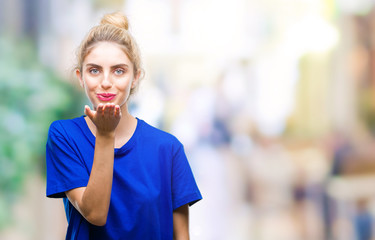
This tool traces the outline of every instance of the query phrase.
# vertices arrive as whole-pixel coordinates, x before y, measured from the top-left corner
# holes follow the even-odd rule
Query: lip
[[[97,96],[98,99],[102,101],[110,101],[116,97],[116,94],[108,93],[98,93]]]

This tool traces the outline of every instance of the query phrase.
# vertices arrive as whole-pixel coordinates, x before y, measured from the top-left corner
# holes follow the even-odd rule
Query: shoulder
[[[69,119],[57,120],[51,123],[48,133],[49,136],[65,136],[70,132],[75,131],[73,130],[79,128],[82,123],[83,117],[79,117],[77,118]]]
[[[172,134],[168,132],[155,127],[145,122],[144,120],[138,119],[141,128],[142,138],[143,139],[151,142],[154,144],[168,146],[172,146],[170,147],[177,148],[182,147],[182,145],[180,141]]]

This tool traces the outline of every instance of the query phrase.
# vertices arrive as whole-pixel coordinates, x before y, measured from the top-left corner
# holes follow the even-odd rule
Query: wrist
[[[114,139],[115,137],[115,131],[98,131],[97,129],[96,135],[97,139],[98,137],[101,138]]]

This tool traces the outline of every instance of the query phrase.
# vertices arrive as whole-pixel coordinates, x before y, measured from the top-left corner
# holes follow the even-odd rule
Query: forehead
[[[94,63],[102,66],[111,65],[109,66],[120,64],[125,64],[131,66],[132,66],[132,63],[125,52],[125,51],[119,44],[110,42],[99,42],[92,47],[87,55],[84,60],[84,64],[90,63]]]

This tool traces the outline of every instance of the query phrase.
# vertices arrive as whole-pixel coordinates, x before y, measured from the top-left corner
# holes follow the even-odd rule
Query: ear
[[[81,88],[82,87],[84,87],[84,81],[83,81],[81,73],[79,69],[75,69],[77,70],[75,72],[78,79],[80,83]]]
[[[132,82],[131,89],[135,88],[138,84],[140,76],[141,76],[141,71],[139,70],[135,76]]]

